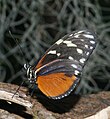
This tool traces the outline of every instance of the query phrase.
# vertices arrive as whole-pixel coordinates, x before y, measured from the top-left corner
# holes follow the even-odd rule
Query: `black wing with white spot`
[[[53,46],[49,48],[45,54],[39,62],[35,69],[35,70],[39,77],[38,78],[38,86],[44,94],[55,99],[61,98],[68,95],[75,87],[79,80],[79,75],[80,75],[85,64],[85,63],[94,49],[96,45],[96,34],[88,30],[79,30],[81,31],[76,31],[66,35],[62,38],[57,41]],[[49,79],[51,79],[47,82],[46,86],[48,87],[48,86],[52,89],[49,88],[49,92],[44,85],[44,83]],[[55,93],[51,91],[54,90],[55,92]],[[45,79],[47,80],[43,80],[43,78]],[[59,88],[63,87],[62,88],[62,89]],[[58,84],[56,83],[59,82]],[[46,88],[46,92],[45,90]]]
[[[40,61],[38,65],[39,67],[40,65],[40,67],[53,61],[57,59],[64,59],[62,60],[66,59],[74,61],[72,62],[76,62],[80,65],[83,66],[90,55],[94,49],[96,45],[96,37],[95,33],[92,32],[88,30],[79,30],[81,31],[76,31],[66,35],[62,38],[57,41],[53,46],[48,49],[44,56]]]

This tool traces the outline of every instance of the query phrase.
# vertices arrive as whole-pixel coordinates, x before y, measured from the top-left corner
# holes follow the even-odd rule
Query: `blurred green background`
[[[97,33],[98,37],[98,44],[95,50],[84,69],[80,84],[77,90],[83,94],[91,93],[103,90],[109,90],[110,88],[110,49],[110,1],[108,0],[18,0],[20,1],[14,0],[0,0],[0,81],[3,82],[14,83],[19,85],[23,80],[22,76],[23,76],[22,68],[24,63],[26,63],[25,58],[33,66],[38,60],[51,45],[61,37],[70,32],[74,30],[82,29],[86,28],[91,29]],[[19,47],[12,38],[9,32],[10,30],[14,38],[18,40],[20,46],[21,46],[25,56],[23,57],[20,51]]]

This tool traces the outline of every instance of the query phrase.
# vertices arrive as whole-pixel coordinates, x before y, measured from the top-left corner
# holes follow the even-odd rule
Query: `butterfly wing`
[[[66,96],[75,88],[77,83],[78,83],[80,78],[79,77],[85,64],[85,63],[89,57],[96,45],[96,35],[90,31],[88,30],[80,30],[82,31],[77,31],[73,32],[70,34],[68,34],[56,42],[53,46],[49,48],[45,54],[39,62],[35,68],[35,71],[38,77],[36,81],[37,81],[38,87],[45,95],[54,99],[58,99],[62,98]]]

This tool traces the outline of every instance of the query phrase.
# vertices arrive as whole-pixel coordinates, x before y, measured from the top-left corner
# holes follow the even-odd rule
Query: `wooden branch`
[[[13,102],[24,106],[30,108],[32,107],[32,104],[27,100],[22,99],[24,98],[19,97],[18,92],[12,99],[12,97],[14,94],[13,93],[2,90],[0,90],[0,99],[8,101],[9,103]],[[26,95],[25,96],[26,98]]]
[[[103,117],[104,115],[104,119],[109,119],[110,117],[110,106],[109,108],[110,102],[110,92],[101,92],[97,94],[86,95],[84,96],[80,96],[72,94],[65,98],[60,100],[54,100],[50,99],[45,96],[38,90],[36,90],[33,97],[30,97],[30,95],[26,95],[28,91],[28,88],[21,87],[18,93],[12,98],[13,95],[18,87],[19,86],[15,85],[4,83],[0,83],[0,118],[4,119],[13,117],[14,118],[22,119],[27,118],[31,119],[34,118],[44,119],[48,118],[55,119],[59,118],[60,119],[68,119],[66,118],[75,119],[99,119],[99,117]]]
[[[106,108],[97,113],[96,114],[86,118],[84,119],[110,119],[110,106]]]

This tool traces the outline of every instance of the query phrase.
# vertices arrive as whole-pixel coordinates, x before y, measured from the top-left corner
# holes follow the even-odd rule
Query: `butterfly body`
[[[27,71],[28,80],[32,83],[33,82],[37,84],[39,89],[48,97],[52,98],[53,99],[60,99],[68,95],[74,90],[80,79],[80,76],[82,72],[84,66],[87,60],[94,49],[96,45],[96,35],[90,31],[88,30],[79,30],[81,31],[76,31],[66,35],[62,38],[57,41],[53,46],[48,49],[44,55],[38,63],[34,68],[31,68],[29,65],[27,68],[25,64],[25,68]]]

